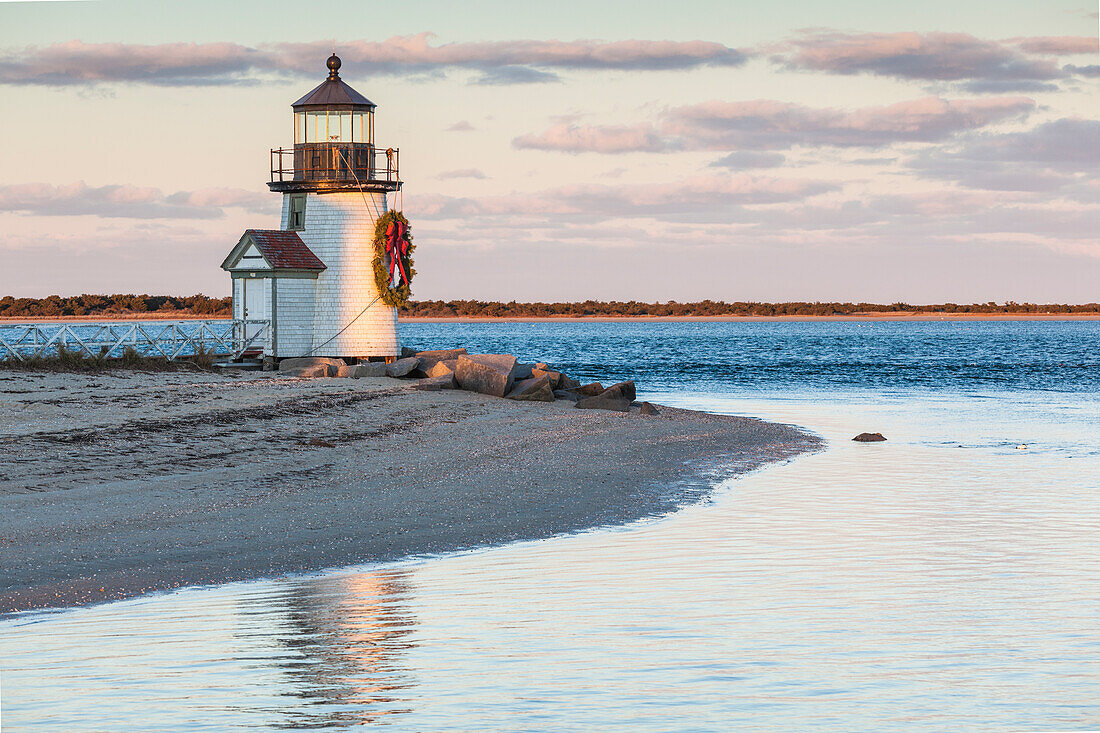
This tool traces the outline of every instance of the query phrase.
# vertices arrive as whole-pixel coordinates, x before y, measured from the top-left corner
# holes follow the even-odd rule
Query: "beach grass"
[[[213,369],[215,354],[201,346],[195,354],[170,360],[162,356],[144,356],[131,346],[126,347],[120,356],[109,356],[106,346],[94,355],[82,350],[73,350],[60,343],[54,354],[28,356],[21,359],[9,356],[0,360],[0,370],[36,372],[71,373],[95,373],[122,369],[151,372],[186,371],[209,371]]]

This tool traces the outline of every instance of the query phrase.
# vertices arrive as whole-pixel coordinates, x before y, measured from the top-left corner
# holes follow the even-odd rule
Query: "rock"
[[[853,438],[852,440],[858,442],[880,442],[888,440],[880,433],[861,433]]]
[[[419,351],[412,354],[419,358],[424,359],[444,360],[445,359],[456,359],[460,356],[468,353],[465,348],[458,348],[454,349],[430,350]]]
[[[555,390],[553,393],[556,399],[576,402],[582,399],[581,395],[569,390]]]
[[[284,370],[280,369],[279,375],[292,378],[316,378],[329,376],[329,366],[325,364],[317,364],[319,365],[305,366]]]
[[[609,410],[623,412],[629,412],[631,402],[621,399],[606,398],[601,395],[600,396],[586,397],[579,400],[574,406],[579,409],[596,409]]]
[[[602,392],[599,396],[610,399],[621,400],[625,400],[632,403],[636,397],[635,385],[633,381],[629,380],[611,386]]]
[[[415,389],[426,391],[435,391],[455,389],[457,386],[453,372],[444,375],[422,379],[415,384]]]
[[[400,358],[405,358],[415,356],[417,352],[411,348],[405,347],[401,347]]]
[[[325,447],[330,448],[336,446],[332,443],[318,438],[313,438],[308,441],[303,441],[299,444],[308,446],[319,447]]]
[[[546,369],[539,368],[536,364],[536,368],[532,369],[532,377],[536,377],[547,376],[553,389],[559,389],[561,385],[561,381],[562,373]]]
[[[639,413],[645,415],[656,415],[660,413],[655,406],[648,402],[643,402],[640,406]]]
[[[386,376],[398,378],[404,377],[417,368],[419,361],[419,357],[406,357],[386,365]]]
[[[383,377],[387,376],[387,365],[383,362],[360,362],[355,368],[354,378],[373,377]]]
[[[593,397],[601,395],[605,390],[601,383],[596,382],[585,385],[581,385],[568,389],[583,397]]]
[[[516,359],[511,355],[478,354],[480,355],[459,355],[455,372],[456,380],[461,389],[494,396],[502,397],[510,392],[514,384]]]
[[[330,376],[333,376],[343,378],[352,378],[355,376],[356,366],[341,366],[336,368],[336,372]]]
[[[279,363],[279,371],[287,371],[322,365],[326,366],[327,370],[327,375],[321,376],[335,376],[337,369],[342,366],[346,366],[345,362],[341,359],[321,357],[300,357],[283,359]]]
[[[575,389],[581,386],[580,382],[569,377],[562,372],[559,382],[559,386],[558,389],[564,390],[571,389]]]
[[[435,362],[426,372],[426,376],[430,378],[453,374],[457,367],[457,359],[448,359]]]
[[[539,369],[546,371],[550,371],[550,367],[547,363],[539,362],[534,365],[534,368]]]
[[[442,361],[456,361],[459,356],[467,354],[466,348],[461,348],[457,349],[420,351],[414,355],[419,359],[418,371],[427,375],[432,366]]]
[[[516,382],[515,388],[507,394],[507,399],[531,401],[554,402],[554,395],[548,376],[534,377]]]
[[[524,380],[532,378],[532,372],[536,364],[518,363],[516,365],[515,378],[517,380]]]

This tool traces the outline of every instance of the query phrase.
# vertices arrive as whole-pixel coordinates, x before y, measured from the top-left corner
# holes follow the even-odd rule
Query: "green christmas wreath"
[[[374,248],[374,257],[373,266],[376,284],[383,302],[393,307],[401,307],[409,300],[411,293],[411,281],[414,275],[412,254],[414,247],[408,221],[401,212],[390,210],[377,220],[373,244]]]

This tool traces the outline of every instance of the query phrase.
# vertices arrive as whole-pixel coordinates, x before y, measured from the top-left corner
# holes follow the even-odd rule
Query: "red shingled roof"
[[[304,243],[295,231],[248,229],[244,234],[250,237],[272,268],[276,269],[325,270],[326,266]]]

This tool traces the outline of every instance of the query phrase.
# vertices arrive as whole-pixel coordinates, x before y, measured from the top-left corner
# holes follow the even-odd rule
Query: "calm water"
[[[4,731],[349,729],[385,723],[395,730],[834,730],[1100,730],[1100,324],[1096,323],[409,325],[404,340],[426,347],[458,344],[546,359],[587,377],[637,379],[642,399],[802,424],[829,439],[828,450],[721,485],[712,500],[661,519],[536,542],[323,574],[184,591],[71,611],[26,614],[2,620]],[[856,445],[848,438],[864,430],[883,431],[888,443]]]

